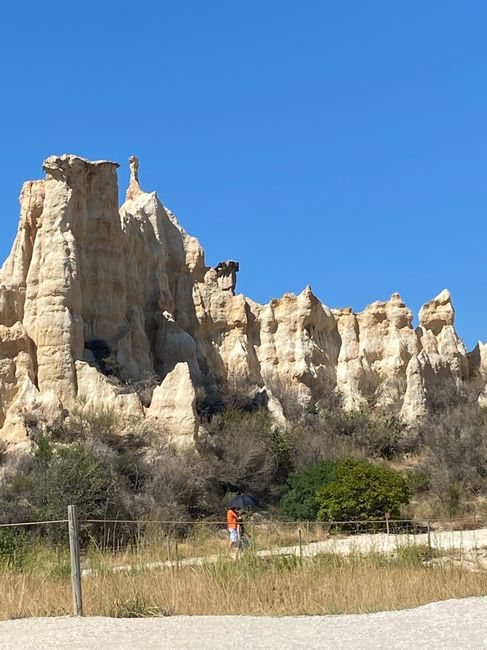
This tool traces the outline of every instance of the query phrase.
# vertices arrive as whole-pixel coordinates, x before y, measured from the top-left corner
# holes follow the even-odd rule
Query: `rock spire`
[[[457,391],[472,374],[487,376],[482,345],[468,355],[454,328],[454,307],[446,289],[420,309],[420,327],[413,327],[413,315],[397,292],[386,301],[376,301],[357,314],[349,308],[329,310],[307,286],[298,296],[290,293],[263,305],[235,292],[239,263],[231,260],[207,267],[203,250],[196,239],[186,233],[155,193],[141,191],[137,157],[130,157],[130,181],[124,205],[118,207],[117,163],[106,161],[91,162],[73,155],[51,156],[44,163],[46,179],[24,183],[20,198],[20,224],[12,251],[0,271],[0,437],[13,446],[28,445],[29,418],[52,422],[77,405],[112,407],[125,419],[155,418],[178,444],[196,444],[200,434],[195,395],[203,388],[214,393],[223,382],[237,382],[257,393],[283,427],[283,405],[333,398],[350,410],[375,405],[411,422],[425,414],[430,394],[440,382],[449,382]],[[132,386],[153,377],[153,388],[144,399]]]

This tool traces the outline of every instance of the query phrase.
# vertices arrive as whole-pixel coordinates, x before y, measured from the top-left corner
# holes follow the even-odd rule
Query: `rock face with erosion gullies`
[[[287,294],[263,306],[236,292],[239,263],[229,260],[208,267],[199,241],[186,233],[155,193],[140,188],[138,159],[130,157],[130,182],[123,205],[119,209],[117,164],[109,161],[89,161],[73,155],[52,156],[44,162],[45,179],[25,183],[20,194],[20,225],[12,250],[0,271],[0,437],[13,446],[28,445],[29,422],[36,418],[48,424],[68,415],[73,408],[111,408],[128,424],[135,419],[156,420],[177,445],[198,444],[200,425],[196,400],[201,393],[215,396],[225,383],[237,384],[260,396],[278,426],[284,426],[289,405],[334,399],[347,409],[384,408],[411,423],[425,414],[438,386],[448,385],[458,392],[472,375],[487,380],[487,352],[481,343],[468,355],[454,328],[454,310],[449,292],[445,290],[421,308],[418,327],[413,326],[413,315],[397,293],[386,301],[376,301],[357,314],[349,308],[329,310],[307,286],[299,295]],[[143,394],[137,389],[141,384],[150,386]]]

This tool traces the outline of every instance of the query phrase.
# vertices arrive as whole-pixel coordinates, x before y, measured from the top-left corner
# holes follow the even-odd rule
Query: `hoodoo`
[[[282,401],[290,398],[303,404],[335,396],[349,410],[372,404],[411,421],[423,416],[438,382],[447,382],[457,391],[472,374],[485,376],[481,343],[469,356],[454,329],[454,311],[449,291],[443,291],[420,310],[420,327],[413,328],[413,315],[397,293],[386,301],[376,301],[357,314],[348,308],[329,310],[307,286],[299,295],[287,294],[262,306],[236,292],[238,261],[224,261],[213,267],[206,266],[203,249],[195,238],[188,235],[154,192],[142,192],[139,182],[139,162],[130,157],[130,183],[123,206],[118,208],[117,162],[87,160],[73,155],[51,156],[44,162],[45,180],[25,182],[20,197],[21,214],[18,233],[10,255],[0,271],[0,438],[12,446],[28,445],[29,423],[36,420],[48,423],[65,416],[75,405],[113,407],[126,422],[133,418],[156,418],[177,443],[193,445],[198,436],[199,422],[195,405],[197,389],[214,395],[225,382],[235,382],[263,397],[273,417],[283,426]],[[143,396],[135,387],[144,381],[152,386]]]

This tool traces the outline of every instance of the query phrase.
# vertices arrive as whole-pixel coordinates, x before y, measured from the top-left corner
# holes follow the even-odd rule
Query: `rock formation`
[[[111,407],[125,419],[156,418],[178,444],[192,444],[199,437],[195,390],[217,391],[222,382],[238,382],[265,395],[272,416],[283,427],[282,402],[291,400],[303,404],[334,396],[349,410],[372,404],[412,421],[424,415],[429,397],[439,383],[449,381],[458,391],[469,376],[487,377],[487,353],[481,343],[469,356],[454,329],[454,311],[450,295],[446,290],[421,308],[418,328],[413,327],[413,315],[397,293],[354,314],[350,308],[330,310],[306,287],[299,295],[287,294],[263,306],[235,292],[239,263],[229,260],[207,268],[200,242],[186,233],[155,193],[141,191],[137,158],[130,157],[130,183],[123,206],[118,208],[117,163],[106,161],[91,162],[72,155],[52,156],[44,162],[45,180],[24,183],[20,198],[21,212],[19,230],[11,253],[0,271],[0,437],[15,446],[27,441],[29,418],[37,417],[52,422],[75,407]],[[144,403],[134,386],[148,378],[155,378],[151,397]]]

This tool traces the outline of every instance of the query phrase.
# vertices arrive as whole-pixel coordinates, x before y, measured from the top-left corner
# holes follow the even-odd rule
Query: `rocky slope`
[[[445,290],[420,310],[418,328],[413,327],[413,315],[396,293],[387,301],[377,301],[356,314],[350,308],[330,310],[306,287],[299,295],[287,294],[263,306],[235,292],[238,263],[228,260],[211,269],[205,265],[204,253],[198,241],[185,232],[154,192],[146,193],[139,186],[137,159],[130,158],[131,178],[124,205],[119,209],[116,163],[105,161],[91,162],[72,155],[52,156],[44,162],[45,179],[24,183],[20,198],[21,212],[19,230],[10,255],[0,271],[0,438],[12,445],[26,444],[31,420],[55,421],[74,407],[108,406],[125,418],[155,418],[179,444],[192,443],[198,437],[197,394],[215,396],[223,382],[236,383],[254,391],[279,424],[284,425],[282,402],[339,398],[347,409],[356,409],[368,403],[387,408],[410,422],[422,416],[437,386],[447,384],[459,391],[465,379],[486,374],[487,354],[481,344],[469,355],[454,329],[454,310],[449,292]],[[145,383],[150,390],[136,389]]]

